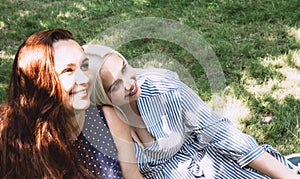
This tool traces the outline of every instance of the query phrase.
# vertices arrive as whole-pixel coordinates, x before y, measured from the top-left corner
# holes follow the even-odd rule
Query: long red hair
[[[0,106],[0,178],[66,178],[79,178],[92,177],[91,173],[86,170],[82,164],[78,162],[78,157],[72,147],[72,142],[69,137],[76,135],[77,127],[75,121],[73,112],[66,109],[63,105],[62,89],[58,77],[54,68],[54,52],[53,43],[59,40],[75,39],[71,32],[63,29],[55,29],[40,31],[30,36],[19,48],[15,56],[12,69],[11,78],[8,89],[7,100]]]

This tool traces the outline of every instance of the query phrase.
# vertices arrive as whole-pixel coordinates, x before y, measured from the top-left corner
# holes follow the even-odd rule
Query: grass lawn
[[[4,100],[9,79],[12,61],[18,47],[26,37],[39,30],[62,27],[71,30],[76,36],[81,45],[103,37],[103,31],[107,40],[101,42],[105,45],[112,45],[123,54],[130,61],[138,67],[148,64],[158,67],[174,69],[197,92],[202,99],[218,112],[234,121],[240,129],[256,138],[259,143],[268,143],[284,154],[300,152],[300,1],[296,0],[262,0],[240,1],[211,0],[185,1],[166,0],[160,2],[152,0],[136,0],[132,1],[120,0],[101,1],[93,0],[89,1],[75,0],[48,1],[32,0],[3,0],[0,4],[0,102]],[[199,36],[213,53],[205,54],[214,58],[219,66],[206,67],[207,63],[201,63],[191,52],[202,54],[203,46],[199,45]],[[224,78],[224,88],[217,90],[211,90],[215,84],[214,77],[208,74],[208,68],[213,70],[217,69]],[[168,25],[168,28],[163,30],[165,34],[159,33],[163,27],[152,22],[145,17],[151,17]],[[128,36],[126,29],[131,29],[129,41],[121,38]],[[135,25],[135,19],[146,19]],[[139,33],[147,30],[149,37]],[[148,59],[144,64],[139,57]]]

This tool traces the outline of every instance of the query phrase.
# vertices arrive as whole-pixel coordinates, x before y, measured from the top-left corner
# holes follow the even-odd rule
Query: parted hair
[[[0,107],[0,178],[93,178],[94,176],[81,164],[77,154],[72,145],[73,139],[77,137],[78,133],[78,128],[74,113],[63,106],[63,101],[62,88],[57,74],[54,67],[54,52],[53,44],[60,40],[76,39],[70,31],[63,29],[53,29],[51,30],[44,30],[33,34],[23,42],[23,44],[19,47],[14,59],[12,69],[6,100]]]

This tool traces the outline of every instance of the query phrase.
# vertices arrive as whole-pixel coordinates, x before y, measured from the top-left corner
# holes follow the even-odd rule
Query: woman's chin
[[[73,103],[73,109],[77,111],[86,110],[90,105],[90,100],[80,100],[82,101],[78,101]]]

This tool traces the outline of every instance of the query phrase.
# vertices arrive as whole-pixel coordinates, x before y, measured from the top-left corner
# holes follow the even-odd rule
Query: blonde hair
[[[91,104],[95,105],[100,106],[108,105],[113,107],[116,109],[123,115],[124,119],[127,119],[123,111],[117,106],[113,104],[107,95],[105,89],[104,89],[102,80],[100,76],[100,71],[104,63],[108,58],[110,56],[113,54],[119,55],[117,56],[121,57],[127,64],[127,62],[123,55],[111,48],[106,46],[95,44],[92,44],[88,45],[84,45],[83,48],[88,59],[89,59],[89,63],[92,71],[95,78],[94,84],[91,96]]]

